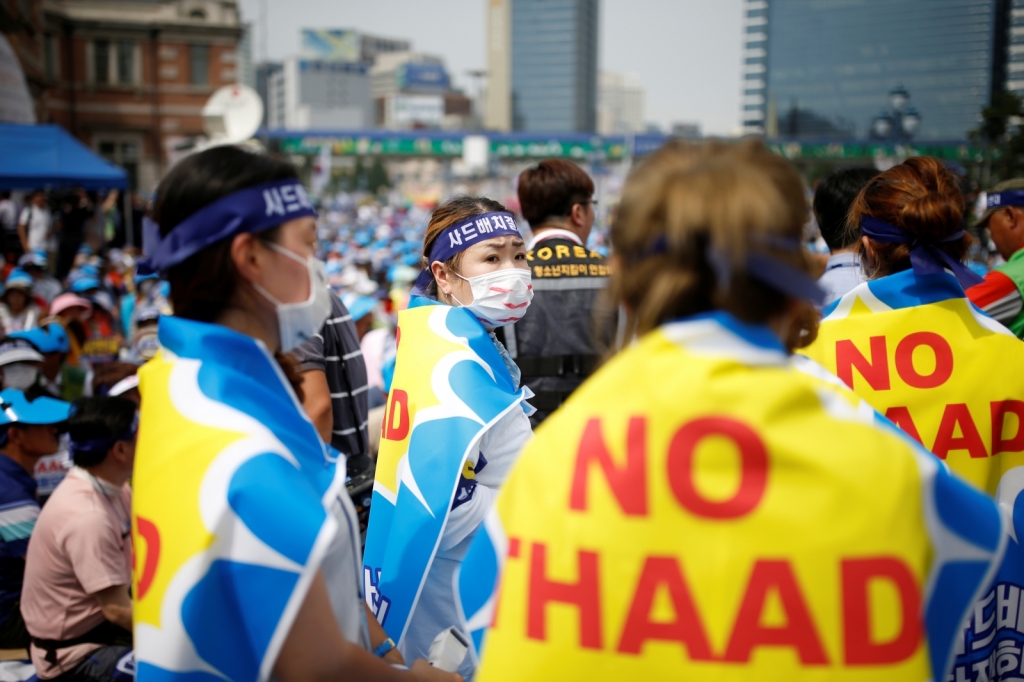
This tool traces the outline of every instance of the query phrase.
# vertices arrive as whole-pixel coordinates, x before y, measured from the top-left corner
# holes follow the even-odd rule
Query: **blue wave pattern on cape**
[[[417,297],[399,319],[399,343],[395,373],[384,423],[364,559],[364,590],[368,605],[391,636],[401,643],[442,537],[463,468],[484,433],[525,399],[525,391],[517,388],[487,331],[468,311]],[[494,575],[481,576],[483,584],[493,585]]]
[[[342,477],[273,357],[260,342],[220,326],[164,316],[159,323],[160,353],[141,370],[142,414],[134,480],[133,533],[137,555],[134,579],[136,672],[140,682],[266,680],[312,580],[339,526],[328,510],[344,484]]]

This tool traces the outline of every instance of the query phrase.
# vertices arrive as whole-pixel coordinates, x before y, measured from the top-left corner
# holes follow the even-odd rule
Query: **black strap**
[[[51,640],[31,637],[31,644],[46,652],[45,661],[54,666],[57,662],[56,656],[58,650],[84,644],[95,644],[132,646],[132,633],[116,624],[105,621],[80,637],[64,640]]]
[[[540,377],[574,375],[582,377],[588,377],[597,366],[599,359],[598,355],[580,354],[542,357],[516,357],[515,361],[524,377]]]

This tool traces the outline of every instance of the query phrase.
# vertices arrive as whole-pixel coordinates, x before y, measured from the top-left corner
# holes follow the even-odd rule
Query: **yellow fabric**
[[[802,352],[845,381],[863,399],[948,463],[952,470],[982,490],[995,495],[1001,477],[1008,469],[1024,464],[1024,401],[1024,346],[1014,335],[993,330],[994,323],[972,310],[966,298],[951,298],[940,302],[903,308],[880,310],[867,287],[861,287],[846,316],[831,315],[822,322],[816,342]]]
[[[243,438],[244,434],[211,428],[187,419],[173,404],[169,383],[174,361],[161,352],[140,371],[141,390],[146,397],[141,412],[137,450],[148,455],[137,467],[134,478],[133,515],[137,518],[133,528],[133,540],[136,553],[133,590],[134,600],[134,623],[163,628],[161,612],[169,585],[184,565],[209,547],[214,538],[203,523],[199,504],[201,484],[211,462],[231,443]],[[139,530],[150,523],[160,534],[148,537]],[[160,446],[172,442],[173,448]],[[159,556],[150,555],[155,548]]]
[[[433,371],[439,362],[455,353],[465,352],[466,346],[458,340],[431,327],[431,318],[439,309],[433,305],[400,312],[400,328],[406,337],[413,340],[400,348],[407,360],[397,364],[382,431],[382,438],[376,466],[375,487],[382,488],[394,498],[398,495],[398,469],[400,461],[408,452],[414,424],[419,413],[442,405],[433,385]]]
[[[485,644],[478,682],[541,680],[879,680],[925,680],[931,677],[927,646],[916,632],[917,602],[933,557],[923,515],[919,460],[903,438],[873,426],[849,394],[791,370],[783,361],[759,367],[708,349],[698,354],[672,339],[669,327],[650,334],[591,377],[562,409],[544,423],[512,473],[497,504],[510,547],[494,623]],[[852,595],[855,569],[874,561],[897,569],[911,587],[901,593],[894,582],[883,578],[867,582],[870,640],[878,645],[906,636],[902,650],[881,663],[863,664],[863,651],[846,642],[844,590]],[[552,588],[548,594],[585,601],[587,606],[543,600],[545,580],[578,586]],[[912,608],[909,623],[902,617],[900,594]],[[765,466],[758,468],[758,450],[763,446]],[[607,451],[606,467],[597,461]]]

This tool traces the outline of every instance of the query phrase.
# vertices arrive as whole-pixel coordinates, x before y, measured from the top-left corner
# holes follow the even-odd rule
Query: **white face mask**
[[[470,284],[474,300],[470,305],[464,305],[452,294],[453,299],[472,313],[487,327],[500,327],[517,322],[523,317],[534,296],[530,270],[518,268],[507,268],[469,278],[453,273]]]
[[[6,365],[2,368],[4,388],[11,388],[23,391],[35,384],[39,375],[39,371],[37,367],[24,363],[14,363]]]
[[[324,264],[312,256],[306,259],[272,242],[268,246],[279,253],[306,266],[309,275],[310,295],[306,301],[298,303],[281,303],[260,285],[253,283],[253,287],[275,306],[278,320],[281,352],[289,352],[317,334],[331,313],[331,296]]]

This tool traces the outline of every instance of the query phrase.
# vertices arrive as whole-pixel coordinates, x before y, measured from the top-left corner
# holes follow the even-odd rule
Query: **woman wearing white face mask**
[[[315,259],[315,213],[291,164],[222,146],[182,160],[161,183],[151,217],[145,228],[145,249],[153,267],[169,279],[175,315],[160,317],[158,354],[139,372],[142,407],[134,477],[133,538],[136,554],[133,615],[138,679],[182,679],[197,673],[235,680],[281,679],[456,680],[418,660],[407,673],[370,653],[387,639],[380,628],[370,628],[363,604],[358,524],[344,486],[345,462],[327,449],[303,410],[292,384],[293,371],[282,355],[316,333],[331,310],[323,264]]]
[[[519,371],[492,330],[523,318],[533,296],[525,246],[513,217],[500,203],[484,198],[462,197],[437,208],[428,224],[424,247],[424,269],[413,292],[410,309],[399,316],[397,363],[383,427],[365,555],[365,568],[371,582],[366,601],[407,658],[427,655],[436,636],[453,625],[468,636],[482,617],[460,595],[459,583],[474,577],[458,575],[472,537],[481,529],[505,478],[532,433],[528,417],[531,407],[524,401],[533,394],[519,386]],[[469,651],[458,671],[468,677],[475,668],[475,652]]]

